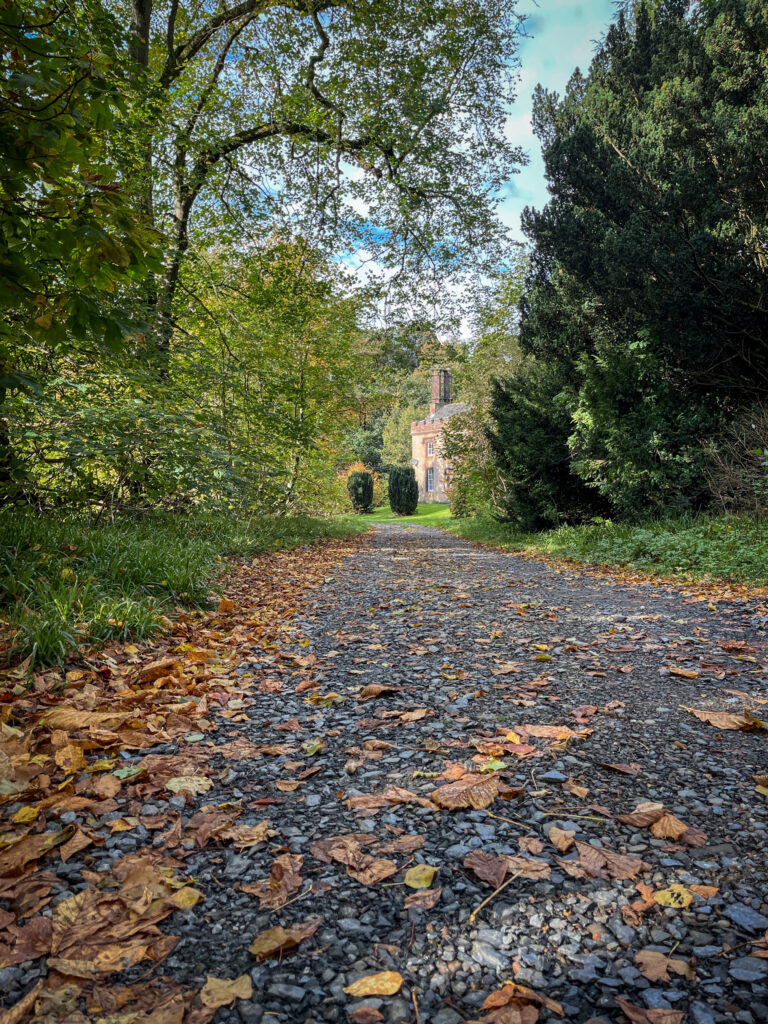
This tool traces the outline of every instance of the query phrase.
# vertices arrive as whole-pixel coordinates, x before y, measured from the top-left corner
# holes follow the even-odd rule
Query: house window
[[[434,441],[427,441],[427,456],[434,456]]]
[[[434,491],[434,468],[428,468],[426,472],[426,489],[428,493]]]

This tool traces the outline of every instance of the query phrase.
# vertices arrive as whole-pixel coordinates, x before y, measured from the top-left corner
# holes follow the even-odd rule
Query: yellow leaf
[[[429,888],[440,868],[426,864],[421,864],[408,869],[405,875],[405,884],[411,888],[418,889]]]
[[[249,975],[245,974],[235,979],[219,979],[209,975],[205,985],[200,993],[200,999],[204,1006],[211,1008],[217,1008],[230,1005],[237,999],[251,999],[253,992],[252,982]]]
[[[165,788],[177,794],[183,791],[187,791],[193,794],[200,794],[205,793],[211,788],[213,784],[211,779],[204,776],[178,776],[170,779],[165,783]]]
[[[169,901],[180,909],[190,909],[196,905],[202,897],[202,893],[190,886],[185,886],[168,897]]]
[[[680,909],[688,907],[691,903],[693,898],[691,892],[684,886],[678,883],[673,883],[669,888],[652,893],[655,902],[662,906]]]
[[[218,613],[232,613],[235,609],[235,604],[233,601],[225,599],[220,599],[218,607]]]
[[[683,668],[676,666],[669,666],[669,673],[672,675],[684,678],[693,679],[698,678],[699,674],[698,671]]]
[[[403,982],[402,976],[397,972],[389,971],[363,977],[343,989],[346,994],[354,997],[377,996],[383,996],[392,995],[398,992]]]
[[[37,808],[30,806],[24,806],[17,811],[12,820],[16,824],[32,822],[38,817],[39,811]]]

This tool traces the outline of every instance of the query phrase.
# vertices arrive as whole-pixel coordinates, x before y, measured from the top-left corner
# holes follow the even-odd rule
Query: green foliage
[[[451,466],[450,490],[451,514],[458,518],[489,511],[502,516],[506,514],[507,484],[496,460],[488,436],[492,422],[493,381],[509,377],[519,365],[519,305],[527,259],[521,251],[506,272],[490,280],[476,296],[474,315],[474,341],[466,358],[457,362],[455,376],[457,392],[468,409],[450,419],[443,428],[441,440],[444,454]]]
[[[505,487],[499,495],[500,517],[528,530],[555,524],[572,519],[582,519],[601,509],[600,497],[577,476],[571,464],[569,438],[572,428],[572,395],[569,376],[560,365],[529,361],[521,365],[515,376],[495,383],[491,409],[493,425],[488,437]]]
[[[467,539],[507,549],[555,556],[598,565],[612,565],[689,581],[723,580],[762,586],[768,584],[768,531],[763,521],[745,516],[713,516],[700,515],[649,521],[634,525],[603,521],[581,526],[565,526],[541,533],[523,534],[512,525],[498,522],[486,517],[458,521],[450,520],[435,524]]]
[[[75,655],[79,646],[109,639],[144,638],[161,628],[163,615],[177,606],[206,607],[212,598],[223,556],[248,557],[266,549],[297,547],[322,537],[341,536],[357,529],[353,522],[296,517],[237,517],[227,514],[150,514],[142,519],[95,523],[78,517],[37,516],[7,509],[0,512],[0,609],[3,645],[6,657],[30,657],[35,665],[57,664]]]
[[[0,283],[0,335],[3,389],[25,383],[25,375],[16,376],[11,347],[42,343],[51,350],[97,341],[114,348],[132,333],[130,305],[126,302],[126,289],[157,265],[157,236],[137,214],[110,152],[110,134],[127,109],[129,86],[123,36],[116,19],[96,0],[82,0],[53,9],[41,0],[27,0],[3,6],[0,59],[5,71],[0,83],[0,263],[4,269]]]
[[[382,453],[383,462],[390,467],[410,465],[412,456],[411,423],[424,418],[424,407],[420,405],[406,404],[397,407],[392,410],[387,418],[382,431],[383,446]]]
[[[529,358],[522,380],[533,385],[528,394],[514,387],[499,391],[493,412],[495,448],[509,490],[508,513],[520,526],[557,522],[600,508],[572,486],[575,477],[597,490],[612,511],[629,518],[706,508],[713,448],[768,385],[768,259],[768,230],[765,213],[768,124],[768,10],[760,0],[717,0],[691,5],[683,0],[635,3],[617,15],[586,76],[576,72],[562,97],[538,89],[533,124],[542,144],[551,200],[542,211],[526,210],[523,227],[535,246],[522,303],[521,347]],[[533,448],[550,450],[552,460],[531,454]],[[532,429],[530,445],[524,444],[523,423]]]
[[[371,473],[364,471],[355,471],[348,476],[347,483],[347,488],[350,499],[355,510],[364,513],[369,512],[373,506],[374,481]]]
[[[413,467],[394,466],[390,471],[388,488],[390,508],[394,514],[409,516],[417,511],[419,491]]]

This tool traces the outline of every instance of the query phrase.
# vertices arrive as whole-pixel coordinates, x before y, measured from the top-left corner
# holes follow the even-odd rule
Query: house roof
[[[428,419],[445,419],[460,413],[466,412],[471,407],[466,403],[449,403],[440,406],[434,415],[426,418]]]

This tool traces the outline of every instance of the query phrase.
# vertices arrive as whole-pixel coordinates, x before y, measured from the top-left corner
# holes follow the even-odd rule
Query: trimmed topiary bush
[[[374,481],[371,473],[364,471],[357,471],[350,474],[347,481],[347,489],[353,506],[356,512],[365,513],[371,511],[373,504]]]
[[[417,509],[419,492],[414,469],[410,467],[392,467],[389,476],[389,499],[391,510],[398,515],[413,515]]]

